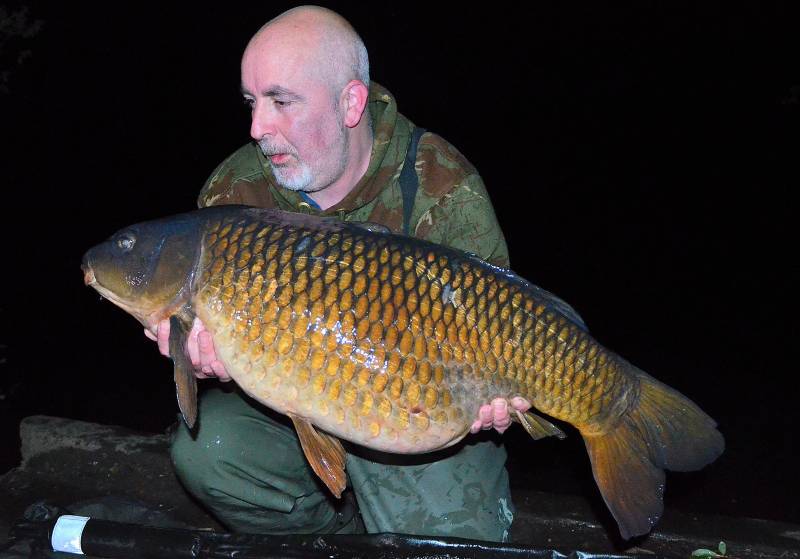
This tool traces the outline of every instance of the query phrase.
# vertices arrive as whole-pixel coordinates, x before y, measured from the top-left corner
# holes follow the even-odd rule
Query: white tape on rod
[[[52,547],[55,551],[59,551],[76,554],[83,554],[81,546],[81,541],[82,533],[87,522],[91,518],[82,516],[64,515],[57,520],[52,533],[51,542]]]

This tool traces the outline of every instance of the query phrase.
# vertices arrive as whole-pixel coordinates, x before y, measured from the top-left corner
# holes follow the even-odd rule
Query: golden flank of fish
[[[343,439],[393,453],[423,453],[453,445],[466,436],[480,406],[496,398],[523,396],[540,412],[573,425],[583,436],[600,489],[625,538],[648,532],[661,514],[665,470],[695,470],[714,460],[725,446],[713,420],[686,398],[595,342],[572,309],[554,296],[506,270],[489,265],[474,256],[434,244],[337,221],[268,210],[227,206],[202,210],[126,228],[85,254],[83,266],[86,282],[152,329],[163,318],[171,318],[171,345],[180,408],[191,427],[196,417],[196,384],[182,345],[195,315],[212,334],[217,354],[235,381],[253,398],[293,419],[309,463],[337,497],[345,486]],[[534,438],[565,435],[549,421],[531,411],[515,417]]]

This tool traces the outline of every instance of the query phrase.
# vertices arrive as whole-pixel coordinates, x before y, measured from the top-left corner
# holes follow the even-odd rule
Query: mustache
[[[258,145],[264,155],[268,157],[280,154],[287,154],[295,156],[297,155],[296,151],[290,146],[281,146],[263,138],[258,141]]]

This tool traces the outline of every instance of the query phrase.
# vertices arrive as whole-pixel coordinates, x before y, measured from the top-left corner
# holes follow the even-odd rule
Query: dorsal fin
[[[539,301],[544,303],[572,322],[585,332],[588,332],[588,328],[582,318],[573,307],[557,296],[521,277],[511,270],[483,261],[477,256],[471,253],[467,253],[472,261],[481,266],[485,267],[513,282],[523,286],[533,292],[534,295]]]

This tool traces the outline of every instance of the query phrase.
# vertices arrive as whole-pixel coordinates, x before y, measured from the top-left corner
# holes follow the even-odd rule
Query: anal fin
[[[554,436],[561,440],[566,439],[566,434],[556,426],[542,417],[529,411],[523,412],[515,409],[515,416],[511,417],[520,423],[534,440],[538,440],[550,436]]]
[[[185,345],[189,329],[177,316],[173,315],[170,319],[170,330],[169,345],[170,355],[174,364],[174,378],[179,409],[186,424],[191,429],[197,420],[197,384],[193,366],[186,354]]]
[[[313,470],[338,499],[346,487],[345,461],[346,457],[344,448],[338,439],[321,431],[317,431],[309,421],[288,413],[293,422],[299,437],[300,442],[306,457]]]

